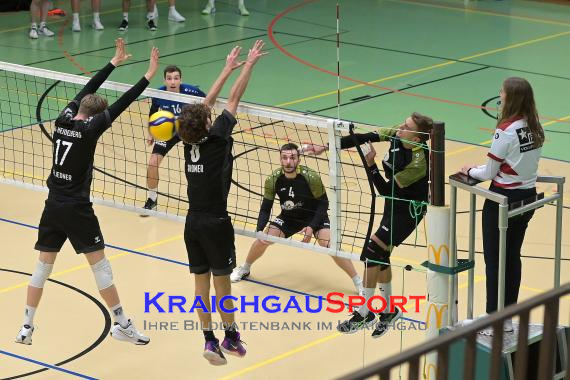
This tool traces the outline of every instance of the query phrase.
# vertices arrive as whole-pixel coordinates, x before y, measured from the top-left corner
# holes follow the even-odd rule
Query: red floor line
[[[64,31],[68,24],[70,19],[68,17],[58,30],[57,37],[58,47],[62,52],[64,57],[74,66],[80,70],[83,74],[91,75],[92,73],[76,61],[72,55],[65,50],[63,42],[64,38]]]
[[[440,4],[428,1],[405,0],[410,3],[414,3],[420,5],[431,5],[437,7],[451,8],[458,11],[469,11],[480,12],[498,16],[513,17],[517,17],[525,19],[529,21],[566,24],[566,25],[570,26],[570,24],[562,20],[551,19],[543,18],[536,18],[536,17],[510,13],[493,11],[487,9],[472,7],[459,7],[455,5],[449,4]]]
[[[272,19],[268,26],[268,34],[271,41],[277,49],[290,58],[304,65],[327,74],[337,77],[337,73],[325,69],[315,65],[293,54],[285,49],[276,39],[274,33],[274,29],[277,22],[286,15],[306,5],[319,1],[320,0],[308,0],[287,8]],[[450,104],[479,109],[484,109],[494,111],[498,110],[496,108],[488,107],[457,101],[423,95],[415,93],[403,91],[397,89],[381,86],[358,79],[340,75],[342,79],[367,86],[404,95]],[[550,120],[570,124],[570,121],[562,120],[558,118],[541,115],[542,119]]]

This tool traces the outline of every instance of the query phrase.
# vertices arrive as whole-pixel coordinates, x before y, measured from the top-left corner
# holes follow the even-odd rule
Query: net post
[[[564,184],[565,178],[563,177],[557,184],[557,192],[560,196],[556,202],[556,226],[555,239],[554,282],[554,288],[560,288],[561,245],[562,239],[563,208],[563,204]],[[570,362],[569,364],[568,370],[570,370]]]
[[[431,169],[430,187],[431,201],[431,205],[436,206],[445,206],[445,127],[445,123],[438,121],[434,121],[431,137],[431,157],[430,161]]]
[[[454,297],[449,294],[455,291],[457,276],[430,269],[430,264],[434,267],[455,267],[456,263],[452,262],[453,258],[451,237],[455,232],[452,224],[455,214],[454,203],[451,208],[445,204],[445,126],[443,122],[435,121],[433,127],[430,138],[431,142],[429,177],[430,189],[430,204],[426,215],[428,242],[427,240],[428,254],[427,289],[428,303],[426,317],[426,341],[438,337],[441,328],[452,323],[456,317],[456,311]],[[438,372],[438,353],[431,353],[425,356],[424,377],[435,377]]]
[[[329,189],[330,225],[331,232],[330,237],[330,248],[339,253],[341,246],[341,215],[342,211],[341,198],[341,177],[340,146],[341,130],[343,126],[343,122],[339,120],[327,119],[329,153],[328,157],[329,163]]]

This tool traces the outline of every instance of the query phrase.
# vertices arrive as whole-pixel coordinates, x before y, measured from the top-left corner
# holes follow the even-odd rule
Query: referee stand
[[[474,270],[476,218],[476,195],[480,196],[498,204],[499,210],[498,222],[499,232],[498,313],[505,309],[506,247],[508,223],[509,219],[555,202],[556,209],[555,242],[553,286],[556,291],[560,286],[563,197],[565,177],[555,176],[538,176],[537,182],[556,184],[558,190],[548,197],[541,192],[531,199],[510,206],[507,197],[479,186],[472,179],[460,173],[449,176],[450,192],[450,267],[456,269],[449,273],[450,284],[457,284],[457,273],[468,269],[468,280],[467,319],[473,319],[474,286]],[[547,379],[540,374],[548,373],[554,375],[548,378],[561,379],[567,376],[569,328],[558,326],[558,309],[550,311],[545,309],[545,324],[529,324],[529,313],[521,313],[519,323],[513,323],[514,333],[503,333],[501,324],[493,325],[494,336],[477,335],[473,364],[478,370],[475,379],[486,379],[488,375],[487,369],[497,374],[500,379],[520,379],[520,360],[525,361],[525,375],[529,379]],[[470,197],[469,212],[468,259],[462,260],[457,258],[456,228],[457,224],[457,188],[467,191]],[[452,379],[464,373],[466,363],[464,357],[465,345],[459,342],[450,347],[448,361],[448,374]],[[441,329],[440,333],[448,333],[457,323],[457,313],[448,313],[447,323],[449,327]],[[457,299],[457,286],[449,285],[449,303]]]

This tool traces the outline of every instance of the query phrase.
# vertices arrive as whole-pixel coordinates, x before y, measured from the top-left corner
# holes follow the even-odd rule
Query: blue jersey
[[[164,110],[172,112],[176,117],[180,114],[182,106],[186,104],[185,103],[159,98],[152,98],[152,103],[149,115],[153,114],[159,110]],[[202,97],[206,97],[206,94],[197,87],[191,85],[185,84],[180,84],[180,93],[189,95]],[[166,86],[161,86],[158,90],[166,90]]]

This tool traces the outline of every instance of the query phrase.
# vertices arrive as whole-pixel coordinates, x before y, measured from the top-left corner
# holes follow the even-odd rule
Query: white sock
[[[157,188],[153,188],[155,189],[149,189],[148,192],[148,198],[152,199],[155,203],[156,202],[158,194],[157,193]]]
[[[23,324],[26,325],[32,326],[33,328],[33,321],[36,310],[36,309],[37,308],[26,305],[25,311],[25,315]]]
[[[169,7],[169,12],[175,12],[176,10],[174,5]]]
[[[209,3],[210,7],[214,7],[215,5],[215,0],[209,0]]]
[[[146,16],[148,21],[153,20],[154,18],[154,11],[152,12],[147,12],[147,16]]]
[[[364,305],[360,306],[358,310],[358,311],[362,317],[366,317],[369,311],[367,304],[369,299],[373,296],[374,296],[375,288],[365,288],[365,301]]]
[[[123,19],[127,21],[128,21],[128,12],[123,12]]]
[[[244,7],[244,0],[239,0],[238,7]]]
[[[47,22],[44,21],[40,22],[39,27],[41,29],[45,27],[46,27],[46,23]]]
[[[31,23],[31,29],[37,29],[37,24],[35,23]]]
[[[358,274],[353,277],[352,276],[352,280],[356,288],[357,288],[362,285],[362,280]]]
[[[112,307],[111,310],[114,321],[120,324],[122,328],[126,328],[128,325],[128,320],[125,315],[122,308],[121,303],[117,305]]]
[[[245,263],[241,266],[245,269],[249,271],[250,271],[251,267],[252,264],[245,262],[243,262]]]
[[[79,21],[79,13],[73,13],[73,21],[77,21],[75,20]]]
[[[100,13],[98,12],[94,12],[93,15],[93,19],[95,20],[99,20],[100,18]]]
[[[392,291],[391,282],[387,282],[389,283],[378,283],[378,284],[380,291],[380,295],[386,299],[386,307],[382,313],[390,313],[390,296],[392,295]]]

